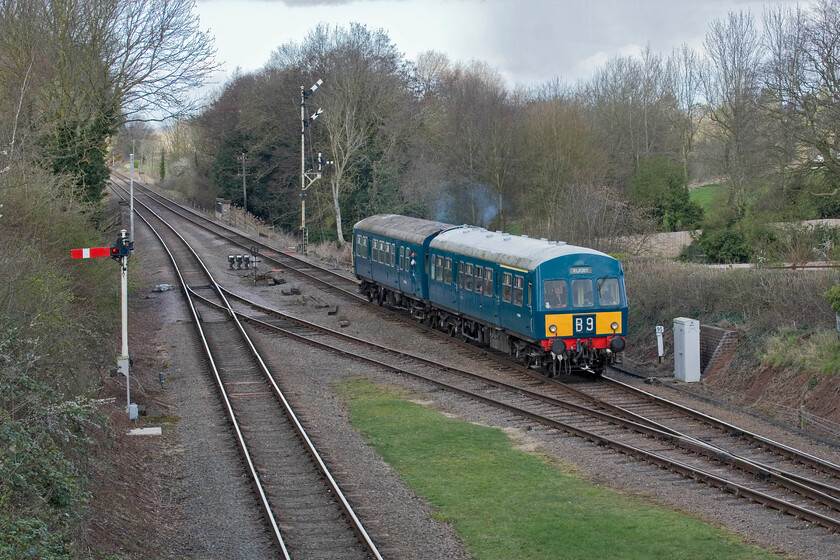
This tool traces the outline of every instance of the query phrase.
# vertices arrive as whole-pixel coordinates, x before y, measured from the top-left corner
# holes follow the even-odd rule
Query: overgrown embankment
[[[0,174],[0,202],[3,206],[0,221],[0,558],[72,558],[84,548],[82,540],[85,511],[90,495],[87,485],[91,446],[107,434],[106,424],[93,399],[108,364],[113,361],[112,333],[118,331],[118,295],[114,290],[117,269],[98,259],[70,261],[70,249],[104,245],[96,224],[101,219],[97,208],[82,205],[74,195],[72,183],[22,164]]]
[[[629,356],[638,362],[652,361],[656,355],[655,325],[666,325],[666,348],[670,351],[670,328],[673,318],[683,316],[698,319],[704,324],[738,329],[742,333],[734,357],[726,367],[711,372],[705,379],[706,388],[741,404],[756,407],[765,412],[777,415],[786,409],[811,413],[840,423],[840,410],[835,403],[840,390],[840,336],[835,329],[835,313],[823,295],[829,288],[840,283],[840,271],[833,269],[808,270],[754,269],[720,269],[653,258],[631,258],[624,262],[630,310]]]

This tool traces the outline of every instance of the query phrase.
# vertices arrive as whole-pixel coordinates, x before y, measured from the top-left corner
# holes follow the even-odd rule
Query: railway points
[[[478,351],[467,346],[463,346],[457,341],[451,338],[441,337],[441,344],[454,345],[453,349],[445,351],[445,354],[471,355],[471,360],[496,359],[488,357],[494,353],[483,351]],[[358,300],[358,294],[353,292],[353,286],[349,285],[345,287],[342,280],[342,287],[337,289],[332,293],[343,294],[335,297],[343,298],[352,303],[353,306],[357,305],[362,305]],[[292,273],[299,274],[309,273],[313,272],[314,267],[310,265],[293,265],[285,262],[282,266],[284,270],[291,271],[298,271]],[[692,443],[691,439],[699,440],[703,438],[689,435],[683,435],[683,444],[697,445],[696,441]],[[712,480],[707,476],[709,472],[692,475],[687,475],[693,478],[705,478],[707,481]],[[525,368],[521,368],[521,375],[530,375],[534,372]],[[813,516],[811,523],[818,523],[821,519],[817,516]],[[679,439],[673,432],[677,430],[672,427],[672,431],[668,437]],[[662,432],[654,438],[661,438],[666,437],[667,432]],[[739,488],[739,493],[746,495],[746,485],[742,488]],[[344,345],[344,344],[335,342],[329,345],[333,347]],[[324,282],[329,283],[329,281],[325,280],[326,276],[325,274],[321,281],[323,286]],[[730,481],[728,488],[735,488]],[[532,377],[530,383],[534,383],[536,378]],[[767,472],[759,476],[762,477],[767,477]],[[413,328],[421,329],[420,326],[415,325]],[[495,362],[500,364],[504,362],[503,358],[501,362]],[[598,437],[598,441],[602,441],[602,438]],[[462,361],[462,359],[457,359],[454,361]],[[573,384],[577,387],[581,384]],[[507,364],[511,365],[509,359]],[[319,277],[322,274],[318,272]],[[536,379],[541,383],[543,381]],[[486,381],[481,382],[486,384]],[[404,357],[401,359],[408,359]],[[447,376],[450,374],[444,374]],[[608,423],[612,421],[611,419]]]

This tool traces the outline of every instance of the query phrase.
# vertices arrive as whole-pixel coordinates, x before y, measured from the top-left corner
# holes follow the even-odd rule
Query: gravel
[[[840,557],[840,537],[791,517],[673,475],[664,477],[659,469],[541,426],[531,426],[520,418],[407,379],[290,341],[259,333],[259,347],[313,439],[386,558],[447,559],[469,558],[452,528],[431,518],[432,506],[412,493],[348,423],[345,403],[332,389],[340,379],[363,376],[377,382],[401,386],[438,410],[464,420],[505,429],[521,447],[549,455],[591,481],[699,518],[772,551],[804,559],[834,559]],[[180,528],[167,534],[173,556],[180,558],[268,558],[277,556],[262,528],[260,516],[236,451],[231,446],[228,427],[180,290],[150,294],[153,285],[177,282],[155,243],[142,225],[138,227],[137,257],[133,261],[137,292],[150,293],[147,299],[135,297],[132,303],[131,347],[148,355],[143,391],[135,393],[150,408],[160,408],[177,420],[165,432],[161,442],[147,441],[150,448],[162,445],[174,454],[179,476],[171,481],[175,507],[151,522]],[[440,343],[415,327],[400,324],[371,312],[370,308],[298,283],[304,292],[299,296],[282,296],[281,287],[256,286],[238,272],[227,271],[226,250],[216,247],[208,260],[218,269],[218,280],[238,291],[247,291],[266,303],[338,329],[340,316],[350,320],[345,332],[455,363],[468,361],[462,354],[442,355]],[[751,417],[689,398],[666,387],[645,385],[645,390],[664,393],[695,408],[840,463],[837,451]],[[319,304],[339,305],[339,313],[331,316]],[[158,389],[156,369],[166,372],[164,387]],[[477,371],[492,367],[477,361],[471,366]],[[149,469],[161,468],[152,457]]]

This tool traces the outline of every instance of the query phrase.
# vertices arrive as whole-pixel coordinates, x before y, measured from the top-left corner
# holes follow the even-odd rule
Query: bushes
[[[830,306],[836,315],[840,315],[840,285],[835,285],[824,293],[823,296],[828,302]]]
[[[662,157],[654,157],[644,161],[636,171],[630,185],[631,202],[646,208],[651,208],[655,217],[660,221],[660,225],[669,231],[690,230],[699,226],[703,216],[703,208],[691,200],[686,185],[686,179],[682,167]]]
[[[0,558],[70,558],[89,494],[85,488],[84,463],[93,434],[99,433],[104,420],[86,397],[94,392],[107,359],[101,350],[117,323],[115,291],[117,268],[99,260],[69,261],[70,248],[102,245],[103,236],[91,226],[97,210],[73,198],[71,183],[20,163],[0,177],[0,197],[6,211],[0,220],[0,394]]]
[[[699,319],[705,323],[753,327],[766,330],[773,330],[784,325],[834,327],[834,313],[822,295],[840,280],[840,274],[834,270],[826,271],[730,269],[716,269],[701,265],[673,262],[662,259],[632,258],[624,262],[628,297],[631,306],[630,327],[634,332],[650,330],[654,324],[668,323],[676,316],[687,316]]]
[[[732,227],[717,231],[704,230],[696,244],[702,252],[707,262],[714,263],[740,263],[749,262],[753,253],[743,234]]]

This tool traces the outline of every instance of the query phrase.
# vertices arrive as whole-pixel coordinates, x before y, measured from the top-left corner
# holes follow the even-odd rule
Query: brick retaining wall
[[[701,372],[705,373],[713,367],[719,359],[729,356],[737,343],[739,338],[739,334],[737,330],[720,328],[701,324],[700,341],[700,362]]]

